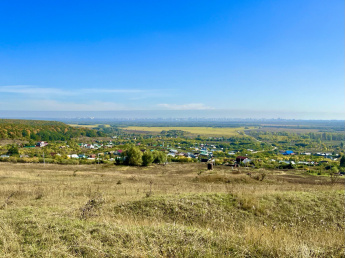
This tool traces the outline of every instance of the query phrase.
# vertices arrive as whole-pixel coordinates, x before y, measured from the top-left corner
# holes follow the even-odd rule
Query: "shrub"
[[[154,160],[154,155],[149,151],[145,151],[142,157],[142,164],[143,166],[147,166],[151,164],[152,164],[152,163]]]
[[[124,161],[125,164],[134,166],[138,166],[142,164],[142,158],[143,154],[142,153],[138,147],[133,146],[126,150],[123,155],[126,157]]]
[[[153,154],[154,159],[153,162],[158,164],[165,163],[167,159],[166,154],[164,152],[160,151],[154,151]]]

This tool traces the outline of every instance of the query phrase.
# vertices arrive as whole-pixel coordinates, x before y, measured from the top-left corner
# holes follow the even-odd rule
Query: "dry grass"
[[[228,167],[219,166],[210,172],[201,164],[170,164],[166,166],[138,167],[79,165],[75,166],[31,164],[16,164],[0,163],[0,257],[116,257],[120,256],[133,257],[156,257],[177,256],[181,257],[248,256],[265,257],[269,256],[282,257],[341,257],[344,253],[344,188],[342,184],[329,185],[327,178],[319,178],[319,184],[314,184],[314,177],[304,177],[281,172],[251,171],[251,177],[244,171],[237,172]],[[254,178],[261,173],[268,174],[262,182]]]

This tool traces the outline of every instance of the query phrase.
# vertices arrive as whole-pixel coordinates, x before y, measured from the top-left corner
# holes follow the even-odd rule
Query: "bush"
[[[62,164],[77,165],[79,164],[79,160],[75,159],[66,159],[62,162],[65,162]]]
[[[8,150],[7,154],[10,155],[19,155],[19,151],[17,146],[13,145],[11,145],[11,146]]]
[[[171,158],[171,161],[174,162],[180,162],[184,163],[195,162],[198,160],[190,158],[189,157],[179,156],[180,157],[175,157]]]
[[[8,158],[8,161],[13,163],[17,163],[18,158],[13,156],[12,156]]]
[[[128,165],[137,166],[141,165],[142,163],[142,158],[143,154],[142,153],[138,147],[133,146],[126,150],[123,154],[125,158],[124,163]]]
[[[79,161],[80,164],[95,164],[96,162],[96,160],[81,159]]]
[[[167,157],[165,153],[161,151],[154,151],[153,154],[154,159],[153,162],[159,164],[165,163],[167,159]]]
[[[151,164],[152,164],[152,163],[154,160],[155,159],[153,155],[150,151],[145,151],[142,157],[142,164],[143,166],[147,166]]]

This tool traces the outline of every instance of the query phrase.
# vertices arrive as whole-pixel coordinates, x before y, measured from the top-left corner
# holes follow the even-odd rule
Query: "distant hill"
[[[64,123],[60,122],[52,121],[30,120],[8,119],[0,119],[0,139],[19,139],[23,140],[46,141],[62,141],[69,140],[73,138],[82,136],[93,137],[104,136],[103,133],[93,129],[83,128],[78,128],[72,127]]]

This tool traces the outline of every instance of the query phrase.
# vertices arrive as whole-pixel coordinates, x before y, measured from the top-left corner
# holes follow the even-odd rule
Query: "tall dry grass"
[[[295,177],[287,178],[288,173],[251,170],[251,176],[245,171],[236,172],[230,168],[220,166],[208,172],[203,164],[170,164],[166,166],[138,167],[78,165],[9,164],[0,163],[0,256],[5,257],[80,257],[101,257],[190,256],[226,256],[241,257],[245,256],[268,257],[341,257],[344,253],[344,187],[342,183],[331,185],[328,178],[294,174]],[[254,179],[259,172],[268,174],[263,181]]]

